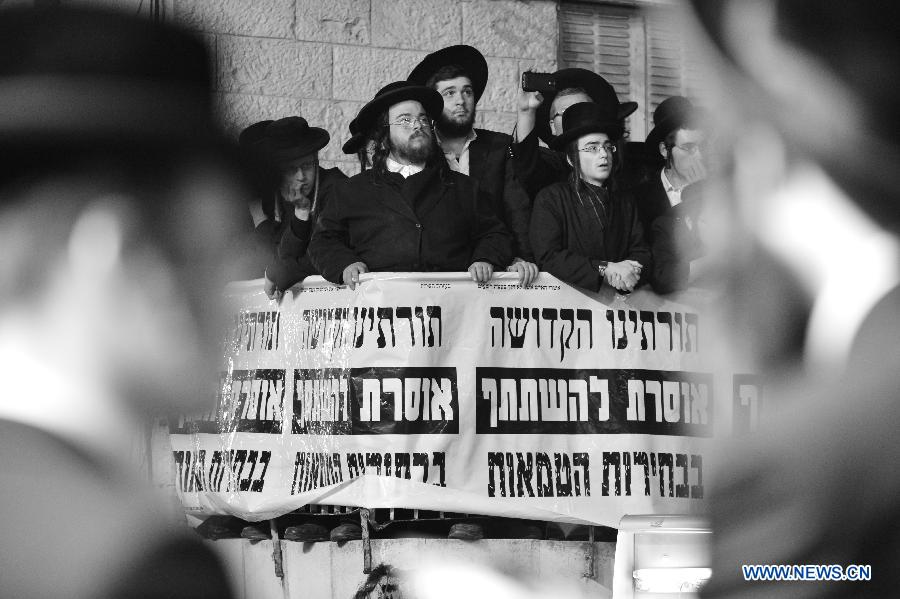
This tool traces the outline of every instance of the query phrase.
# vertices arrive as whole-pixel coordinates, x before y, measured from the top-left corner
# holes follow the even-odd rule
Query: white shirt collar
[[[472,142],[477,138],[477,134],[473,127],[469,132],[466,138],[461,152],[458,157],[452,152],[444,152],[445,157],[452,171],[453,170],[468,175],[470,174],[469,147]],[[435,128],[435,133],[438,144],[443,148],[440,136]]]
[[[405,179],[411,175],[421,172],[424,168],[424,166],[410,165],[412,164],[405,165],[393,160],[389,155],[386,160],[386,165],[389,171],[401,174]]]
[[[667,178],[665,174],[665,167],[661,171],[661,181],[664,189],[668,197],[671,206],[673,207],[681,203],[681,199],[682,189],[676,189]]]

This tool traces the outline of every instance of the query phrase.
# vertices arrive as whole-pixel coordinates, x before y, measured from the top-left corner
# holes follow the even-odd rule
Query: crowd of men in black
[[[467,271],[482,284],[497,270],[518,272],[520,285],[531,286],[540,270],[593,292],[606,285],[624,294],[648,282],[658,294],[687,288],[702,270],[705,229],[698,182],[704,179],[705,117],[684,97],[667,98],[654,111],[654,125],[645,142],[626,142],[624,120],[638,108],[636,102],[620,102],[612,86],[602,76],[581,68],[562,69],[551,75],[552,88],[519,91],[517,122],[513,136],[474,127],[477,104],[486,88],[489,70],[484,56],[472,46],[456,45],[431,53],[403,80],[382,87],[351,122],[343,153],[357,156],[362,171],[349,179],[340,169],[320,167],[318,154],[330,141],[329,133],[297,116],[255,123],[242,131],[239,142],[256,190],[249,210],[253,223],[253,277],[264,275],[267,295],[278,300],[286,290],[312,274],[354,288],[365,272]]]

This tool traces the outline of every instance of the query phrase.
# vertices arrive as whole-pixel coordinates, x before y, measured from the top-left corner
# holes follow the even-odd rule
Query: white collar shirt
[[[445,157],[451,170],[467,175],[470,175],[470,157],[469,146],[477,137],[475,130],[471,129],[465,140],[462,151],[458,157],[452,152],[444,152]],[[438,145],[442,145],[440,137],[437,136]]]
[[[387,169],[391,172],[398,173],[405,178],[409,177],[411,175],[421,172],[425,166],[421,166],[409,164],[404,165],[394,160],[388,155],[386,162]]]
[[[682,189],[676,189],[669,181],[665,174],[665,169],[661,169],[661,181],[664,189],[668,197],[669,203],[673,207],[681,203]]]

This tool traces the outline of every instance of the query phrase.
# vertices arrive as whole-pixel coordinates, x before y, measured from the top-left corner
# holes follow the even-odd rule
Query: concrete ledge
[[[489,539],[473,542],[443,539],[414,539],[379,539],[371,541],[372,564],[387,563],[402,570],[413,570],[434,562],[445,564],[455,563],[488,568],[527,588],[552,589],[552,596],[572,598],[611,598],[615,543],[512,539]],[[351,541],[340,545],[332,542],[306,543],[282,541],[284,582],[275,576],[272,541],[263,541],[255,545],[239,538],[207,543],[222,556],[235,584],[237,598],[282,599],[286,596],[282,584],[286,585],[291,597],[297,599],[345,599],[352,596],[365,578],[363,571],[363,541]],[[452,580],[435,580],[438,585],[465,585],[465,576]],[[593,578],[585,577],[589,562],[591,545],[593,545]],[[468,596],[477,597],[479,589],[472,588]]]

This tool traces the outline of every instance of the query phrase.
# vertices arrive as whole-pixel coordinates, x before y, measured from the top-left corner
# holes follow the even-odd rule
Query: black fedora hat
[[[681,96],[672,96],[660,103],[655,110],[653,116],[654,127],[647,136],[646,141],[650,152],[656,152],[655,147],[671,132],[683,127],[687,124],[696,122],[701,119],[702,112],[695,107],[689,99]]]
[[[366,141],[366,136],[364,132],[360,130],[355,117],[349,124],[348,128],[350,132],[351,136],[342,146],[342,150],[344,154],[355,154],[363,147]]]
[[[550,107],[558,92],[568,88],[579,88],[584,89],[588,96],[605,111],[605,120],[612,121],[622,121],[639,107],[634,101],[620,102],[614,88],[603,77],[587,69],[575,68],[560,69],[553,74],[556,92],[548,92],[543,94],[544,100],[537,110],[535,127],[540,138],[549,145],[553,136],[549,127],[550,113]]]
[[[273,121],[264,130],[264,147],[269,158],[275,162],[281,162],[290,161],[317,152],[328,144],[330,136],[326,130],[316,127],[310,127],[306,119],[298,116],[292,116]]]
[[[474,47],[467,45],[454,45],[429,54],[415,67],[408,77],[408,81],[420,85],[425,85],[432,76],[443,67],[454,65],[461,67],[472,82],[476,104],[480,99],[486,87],[488,76],[488,67],[485,57]]]
[[[208,55],[200,37],[186,30],[134,17],[119,11],[82,7],[57,7],[42,9],[13,8],[4,10],[0,19],[0,107],[0,137],[4,144],[26,144],[33,146],[122,144],[184,145],[222,145],[225,139],[214,123]]]
[[[270,119],[251,124],[242,130],[238,138],[238,143],[242,151],[252,151],[264,140],[266,127],[274,121]]]
[[[591,102],[582,102],[574,104],[567,109],[562,117],[563,133],[551,139],[550,148],[557,150],[561,150],[570,142],[590,133],[606,133],[613,142],[624,134],[624,126],[621,120],[610,120],[610,113],[603,107]]]
[[[397,81],[386,85],[377,92],[372,100],[362,107],[354,120],[359,132],[367,136],[376,128],[379,115],[395,104],[405,101],[419,101],[430,118],[435,119],[439,117],[443,110],[443,99],[439,93],[429,88],[406,81]]]

